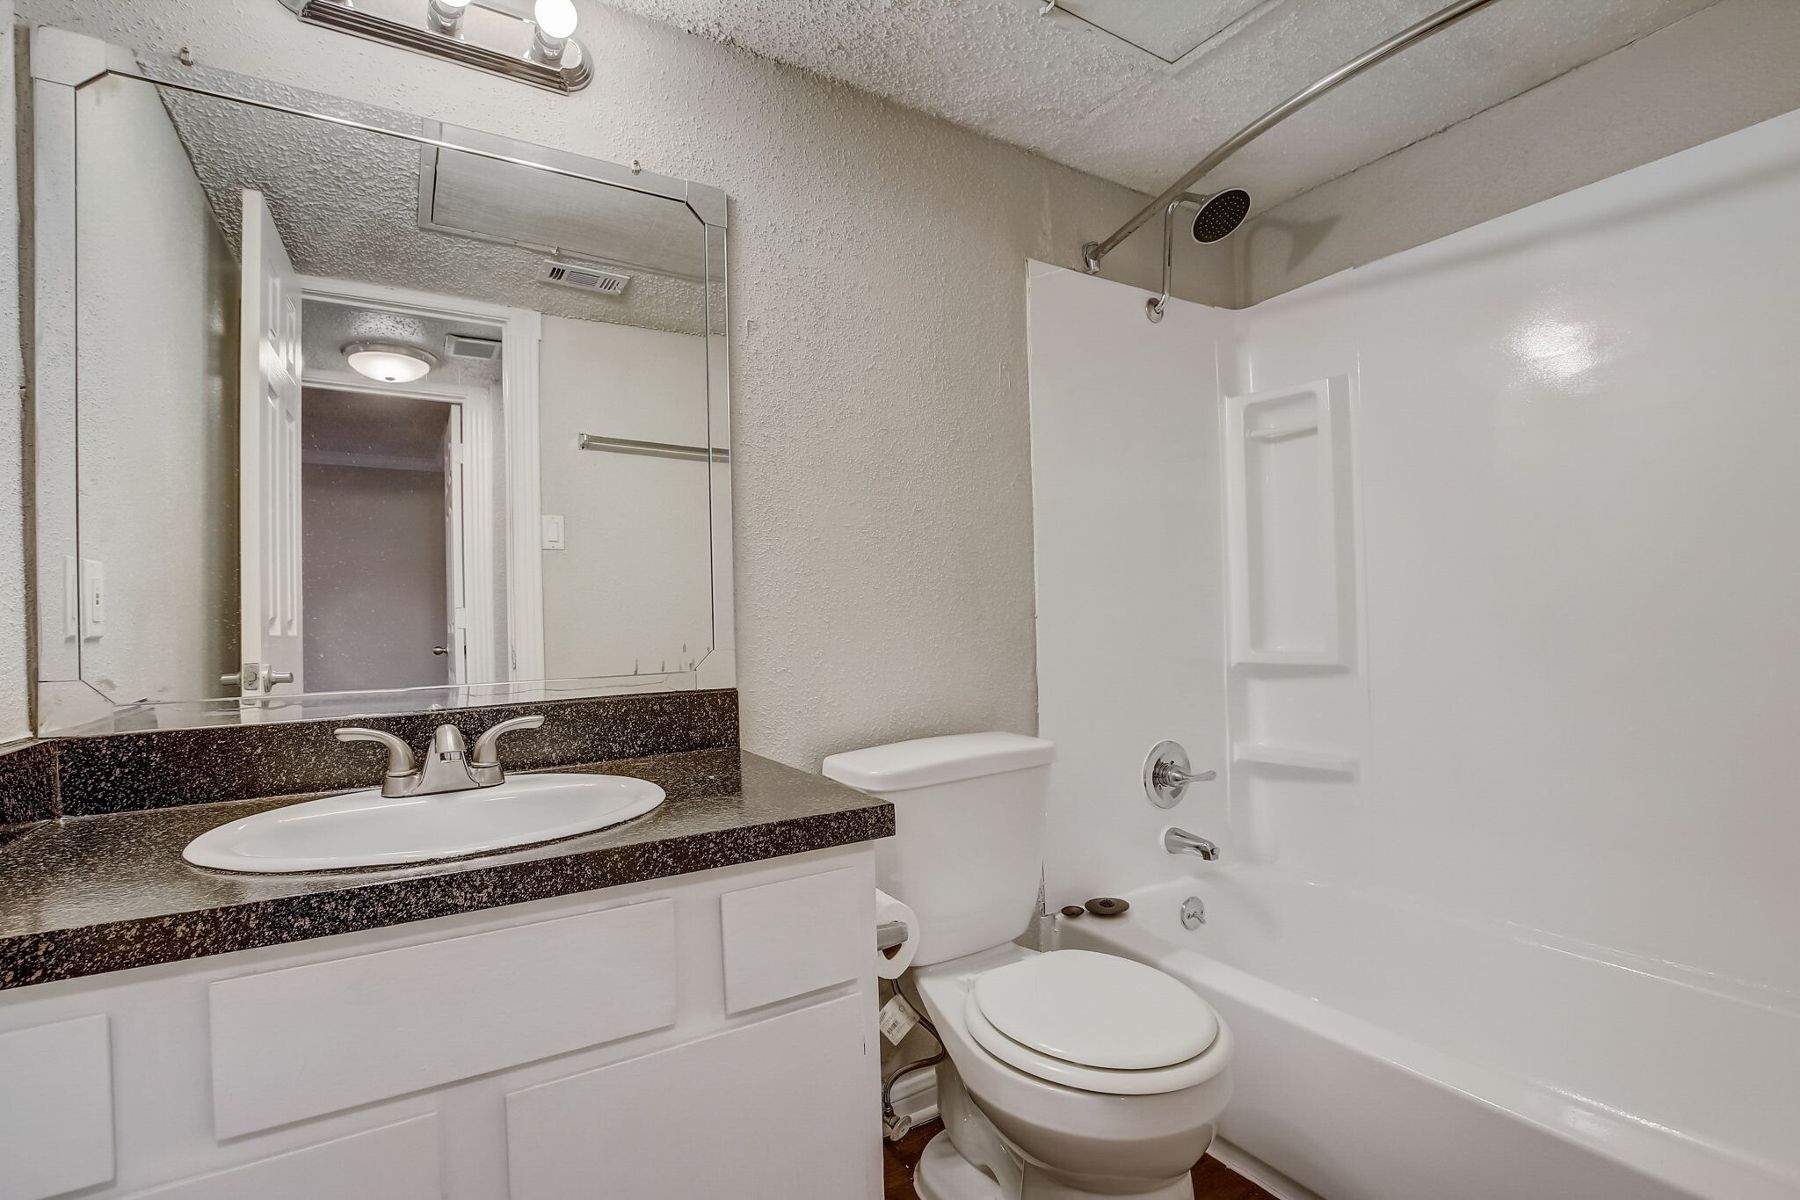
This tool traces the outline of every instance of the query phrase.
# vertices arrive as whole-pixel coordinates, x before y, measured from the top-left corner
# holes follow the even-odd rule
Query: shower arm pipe
[[[1142,226],[1180,200],[1205,175],[1242,148],[1307,105],[1374,66],[1466,16],[1494,2],[1490,0],[1457,0],[1372,48],[1274,107],[1226,140],[1101,243],[1090,242],[1082,247],[1086,273],[1097,274],[1102,260]]]
[[[1161,323],[1172,291],[1173,263],[1173,230],[1175,209],[1183,203],[1185,195],[1170,202],[1163,211],[1162,268],[1162,287],[1160,296],[1146,300],[1146,311],[1151,323]]]

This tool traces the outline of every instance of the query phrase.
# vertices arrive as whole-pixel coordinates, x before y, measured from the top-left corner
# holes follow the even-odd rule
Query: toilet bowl
[[[1169,976],[1143,964],[1082,951],[1034,952],[1010,945],[914,971],[912,980],[949,1056],[938,1068],[940,1110],[947,1126],[922,1158],[914,1184],[922,1200],[1069,1200],[1097,1195],[1187,1200],[1193,1196],[1190,1170],[1208,1149],[1230,1094],[1231,1034],[1204,1003]],[[1120,1054],[1151,1066],[1099,1066],[1062,1056],[1117,1062]],[[1021,966],[1012,996],[990,986]],[[1057,1054],[1038,1048],[1054,1040]],[[1055,966],[1055,971],[1033,971],[1032,965]],[[1109,967],[1089,981],[1090,968]],[[1090,1037],[1075,1034],[1085,1022]]]
[[[1044,808],[1053,744],[1012,734],[986,733],[930,738],[833,755],[822,766],[827,776],[893,802],[897,833],[876,846],[881,887],[911,906],[918,917],[912,984],[947,1053],[938,1067],[939,1104],[946,1130],[929,1144],[914,1177],[920,1200],[1076,1200],[1107,1195],[1192,1200],[1191,1168],[1207,1151],[1230,1094],[1231,1033],[1203,1000],[1178,981],[1143,963],[1086,951],[1031,951],[1013,943],[1032,921],[1041,872]]]

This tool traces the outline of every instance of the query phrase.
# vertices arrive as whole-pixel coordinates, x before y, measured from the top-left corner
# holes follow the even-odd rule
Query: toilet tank
[[[892,802],[895,808],[897,836],[876,842],[879,886],[911,907],[920,919],[915,966],[956,958],[1007,943],[1027,929],[1035,912],[1043,858],[1044,813],[1053,743],[1008,733],[973,733],[920,739],[832,755],[822,764],[825,776]]]

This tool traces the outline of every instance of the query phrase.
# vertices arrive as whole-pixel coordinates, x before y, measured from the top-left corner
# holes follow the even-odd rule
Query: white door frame
[[[301,275],[302,298],[346,306],[373,306],[421,316],[463,318],[501,328],[502,380],[499,396],[476,389],[378,384],[346,370],[305,366],[304,385],[450,400],[463,404],[469,512],[492,512],[494,490],[492,441],[503,436],[505,473],[507,617],[504,643],[490,603],[470,606],[470,662],[496,662],[498,646],[506,646],[508,670],[488,679],[472,668],[465,683],[543,680],[544,675],[538,360],[542,317],[535,311],[405,288]],[[466,540],[465,569],[471,579],[492,579],[495,554],[489,522],[475,522],[480,535]]]

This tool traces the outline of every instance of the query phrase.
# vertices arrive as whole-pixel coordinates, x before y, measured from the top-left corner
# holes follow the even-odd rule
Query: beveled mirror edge
[[[91,736],[127,730],[298,721],[352,711],[394,714],[542,700],[736,687],[731,538],[732,506],[729,461],[712,462],[709,477],[712,646],[691,671],[243,699],[227,697],[118,704],[81,677],[79,638],[65,635],[76,596],[65,580],[79,557],[76,449],[75,94],[81,86],[109,74],[417,142],[680,202],[701,222],[705,248],[708,431],[711,445],[730,447],[728,196],[715,187],[336,96],[197,64],[175,55],[138,52],[55,26],[34,26],[29,40],[31,149],[19,166],[32,195],[30,235],[20,249],[32,337],[27,360],[32,422],[33,508],[30,533],[35,577],[33,728],[37,737]]]

